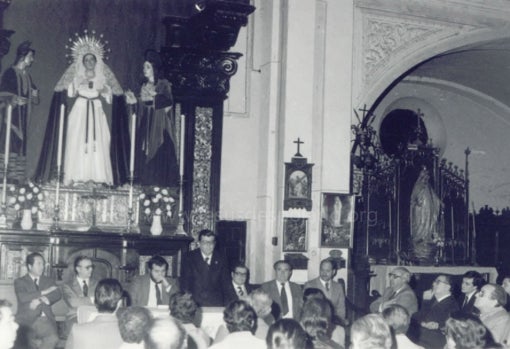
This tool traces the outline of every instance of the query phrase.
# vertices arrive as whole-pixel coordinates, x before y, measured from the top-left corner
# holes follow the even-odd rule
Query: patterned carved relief
[[[195,123],[194,160],[192,194],[191,232],[194,239],[197,239],[199,231],[203,229],[211,229],[212,215],[210,202],[211,194],[211,185],[210,180],[211,176],[212,134],[213,123],[212,119],[213,113],[213,108],[197,107],[195,110]]]

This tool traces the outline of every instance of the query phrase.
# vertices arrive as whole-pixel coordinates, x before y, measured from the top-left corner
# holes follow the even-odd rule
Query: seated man
[[[507,300],[507,296],[502,286],[494,284],[487,284],[481,288],[480,292],[476,295],[476,299],[474,305],[480,312],[479,318],[491,333],[495,341],[504,345],[510,344],[510,316],[504,307],[505,307]]]
[[[459,305],[461,313],[477,315],[479,311],[474,307],[474,303],[476,298],[476,294],[480,291],[481,287],[485,284],[485,280],[483,278],[481,274],[473,270],[464,273],[462,281],[461,288],[462,295],[459,300]]]
[[[65,349],[88,349],[111,348],[118,348],[123,344],[118,325],[118,321],[115,312],[121,306],[123,290],[118,280],[114,279],[102,279],[97,285],[95,292],[95,304],[99,314],[93,321],[74,325],[67,340]]]
[[[252,307],[245,301],[238,300],[230,303],[224,310],[224,319],[229,333],[222,341],[211,346],[211,349],[247,348],[254,349],[266,349],[266,342],[254,336],[257,318],[256,314]]]
[[[423,349],[423,347],[419,346],[411,341],[406,335],[410,324],[410,316],[405,308],[397,304],[393,304],[388,306],[383,310],[382,315],[390,327],[392,328],[395,335],[395,340],[398,348],[413,349]]]
[[[16,338],[18,328],[18,324],[14,321],[14,317],[11,308],[11,304],[6,300],[0,299],[0,349],[9,349],[13,348]]]
[[[439,275],[432,284],[432,289],[424,292],[423,297],[422,308],[412,316],[414,327],[416,331],[414,339],[422,346],[429,348],[443,348],[446,343],[446,340],[442,330],[445,326],[445,322],[449,318],[451,314],[459,309],[458,304],[451,293],[452,287],[451,277],[447,275]]]
[[[161,256],[155,255],[147,262],[149,272],[144,275],[137,276],[132,282],[129,293],[131,298],[131,305],[138,306],[142,306],[155,307],[159,305],[163,305],[168,306],[170,296],[179,291],[179,288],[177,280],[166,276],[168,271],[168,262]]]
[[[153,319],[151,313],[148,309],[143,307],[133,306],[134,307],[121,308],[117,311],[118,323],[120,334],[124,343],[117,349],[144,349],[144,339],[148,332],[152,324]]]
[[[79,306],[86,305],[93,305],[95,289],[97,285],[97,280],[92,277],[93,267],[91,258],[87,256],[78,256],[74,262],[75,277],[67,283],[63,284],[62,287],[63,297],[69,309],[69,311],[66,317],[66,334],[68,334],[73,326],[77,321],[77,310]]]
[[[416,296],[414,292],[409,285],[411,274],[405,267],[395,267],[389,275],[390,281],[390,286],[386,288],[382,296],[374,301],[370,306],[371,312],[375,313],[383,311],[388,306],[392,304],[399,304],[405,308],[411,316],[418,310],[418,304]]]
[[[30,254],[26,257],[26,264],[29,272],[24,276],[19,278],[14,281],[14,286],[18,304],[18,310],[16,316],[16,321],[21,325],[29,326],[29,340],[34,347],[45,349],[53,349],[58,342],[57,327],[51,305],[61,299],[61,293],[54,280],[43,275],[45,267],[45,262],[43,256],[39,253],[35,252]]]
[[[249,269],[243,264],[236,264],[232,270],[231,274],[232,280],[225,288],[225,305],[228,305],[231,301],[241,299],[245,299],[251,292],[254,288],[254,286],[247,283],[249,274]]]

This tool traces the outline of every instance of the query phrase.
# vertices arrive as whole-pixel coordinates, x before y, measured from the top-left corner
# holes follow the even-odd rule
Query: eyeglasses
[[[451,285],[447,282],[442,280],[437,279],[432,283],[437,284],[442,283],[447,285]]]
[[[89,265],[85,266],[80,266],[80,267],[88,270],[93,269],[94,269],[95,266],[93,265]]]
[[[234,272],[235,275],[242,276],[247,276],[247,272]]]
[[[202,245],[215,245],[215,241],[200,241],[199,244]]]
[[[390,278],[401,278],[402,276],[397,274],[391,273],[389,274],[388,274]]]

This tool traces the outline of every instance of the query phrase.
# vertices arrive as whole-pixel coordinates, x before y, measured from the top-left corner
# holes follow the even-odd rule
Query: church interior
[[[510,51],[510,7],[507,0],[270,0],[75,0],[0,0],[0,54],[2,73],[13,63],[18,45],[28,39],[36,53],[29,73],[39,92],[40,103],[31,108],[27,127],[26,154],[21,170],[14,168],[15,159],[2,147],[3,194],[0,221],[0,297],[15,301],[13,280],[24,273],[24,259],[29,252],[40,251],[47,261],[46,273],[61,282],[72,276],[72,260],[81,253],[93,256],[99,274],[127,283],[143,270],[151,254],[167,255],[172,276],[180,277],[182,255],[195,246],[200,229],[213,229],[218,235],[218,245],[232,263],[241,261],[249,267],[251,283],[260,284],[274,277],[273,262],[284,258],[293,264],[292,281],[301,284],[319,275],[319,262],[330,256],[341,263],[336,278],[342,279],[353,314],[369,302],[373,291],[381,292],[388,284],[388,271],[398,264],[423,277],[418,289],[440,272],[459,276],[476,267],[492,283],[510,270],[510,258],[505,248],[510,242],[510,157],[505,155],[510,127]],[[57,132],[47,133],[56,85],[70,64],[69,45],[85,31],[105,41],[105,60],[123,91],[139,91],[145,52],[152,49],[162,55],[162,74],[172,84],[176,180],[166,189],[171,207],[159,233],[152,232],[152,219],[145,214],[144,196],[159,185],[141,185],[130,167],[134,150],[120,146],[112,185],[72,185],[63,181],[60,165],[61,146]],[[20,188],[31,190],[33,185],[44,194],[29,227],[24,229],[21,209],[9,204]],[[130,139],[130,121],[120,124],[112,117],[109,124],[113,139]],[[53,154],[47,175],[41,176],[40,160],[50,152],[49,134]],[[2,119],[7,118],[7,103],[2,101]]]

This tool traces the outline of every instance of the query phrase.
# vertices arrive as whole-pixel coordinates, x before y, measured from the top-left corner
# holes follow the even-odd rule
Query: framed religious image
[[[312,168],[313,164],[307,163],[307,158],[297,157],[293,157],[291,163],[285,163],[285,173],[284,210],[288,210],[290,208],[304,208],[309,211],[311,211],[312,205],[311,196],[312,174]]]
[[[322,198],[321,225],[321,247],[344,248],[349,248],[351,245],[353,229],[354,213],[354,196],[349,194],[324,193]]]
[[[306,252],[307,248],[307,219],[301,218],[284,218],[283,231],[283,252]]]

